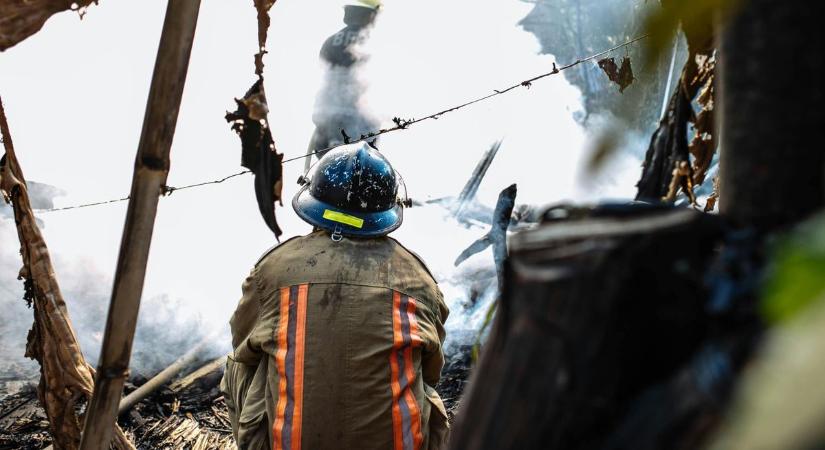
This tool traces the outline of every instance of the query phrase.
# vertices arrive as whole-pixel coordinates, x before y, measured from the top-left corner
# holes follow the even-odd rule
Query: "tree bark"
[[[634,208],[594,211],[591,218],[546,223],[511,237],[505,285],[492,333],[471,379],[450,443],[451,449],[632,449],[676,448],[684,439],[686,418],[705,415],[709,407],[698,384],[715,387],[727,379],[711,377],[696,381],[691,359],[707,338],[709,325],[703,304],[707,294],[701,278],[721,231],[714,217],[686,210],[649,210]]]
[[[825,77],[825,45],[820,14],[813,13],[820,4],[812,0],[800,1],[749,0],[733,19],[724,26],[720,45],[722,128],[720,212],[736,224],[763,228],[792,223],[825,206],[825,114],[822,81]]]

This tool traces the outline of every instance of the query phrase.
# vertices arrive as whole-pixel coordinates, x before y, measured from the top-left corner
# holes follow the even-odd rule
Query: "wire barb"
[[[358,138],[354,139],[347,135],[344,129],[340,130],[346,143],[337,144],[310,152],[299,156],[283,159],[282,163],[305,159],[317,154],[324,154],[329,151],[350,144],[365,141],[386,134],[400,130],[406,130],[411,126],[427,120],[436,120],[444,115],[507,93],[521,87],[530,88],[535,81],[554,75],[588,61],[595,59],[619,49],[627,47],[648,37],[650,34],[644,34],[610,48],[559,67],[553,62],[551,71],[516,83],[503,89],[494,89],[492,93],[468,101],[462,104],[445,109],[417,119],[402,119],[398,117],[391,118],[395,126],[390,128],[383,128],[376,131],[363,134]],[[165,186],[161,189],[161,196],[169,196],[175,191],[215,184],[219,184],[232,178],[249,173],[251,170],[245,170],[219,179],[192,184],[179,187]],[[129,200],[129,196],[122,198],[58,208],[34,210],[40,213],[75,209],[101,205]]]

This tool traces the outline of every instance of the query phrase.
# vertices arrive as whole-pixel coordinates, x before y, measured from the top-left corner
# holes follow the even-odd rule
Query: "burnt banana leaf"
[[[283,154],[278,153],[274,143],[267,119],[268,109],[262,78],[259,78],[247,92],[242,99],[235,99],[237,106],[237,111],[226,114],[225,119],[232,124],[232,128],[240,137],[242,146],[241,165],[253,172],[255,179],[254,184],[256,198],[262,218],[278,240],[282,232],[277,222],[275,212],[275,201],[283,205],[281,195],[283,183],[282,178],[282,166]]]

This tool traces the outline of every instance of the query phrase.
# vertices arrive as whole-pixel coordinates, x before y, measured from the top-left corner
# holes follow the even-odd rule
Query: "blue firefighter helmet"
[[[308,175],[298,181],[303,185],[292,201],[293,208],[302,219],[312,225],[338,235],[358,237],[374,237],[386,235],[399,227],[403,219],[402,207],[406,200],[399,197],[399,188],[404,189],[402,179],[382,154],[364,142],[334,149],[326,153],[315,165]]]

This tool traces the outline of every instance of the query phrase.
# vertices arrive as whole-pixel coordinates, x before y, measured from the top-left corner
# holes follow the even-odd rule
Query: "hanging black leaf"
[[[608,77],[608,79],[618,85],[621,93],[635,80],[633,73],[631,62],[629,57],[624,57],[620,66],[617,65],[614,58],[605,58],[598,61],[598,65],[605,73]]]
[[[635,79],[633,73],[631,62],[630,58],[626,56],[622,60],[621,66],[618,73],[618,80],[615,82],[619,85],[619,89],[622,93]]]
[[[599,66],[605,73],[608,76],[609,80],[615,82],[618,78],[618,67],[616,63],[614,58],[605,58],[598,61]]]
[[[282,163],[283,155],[277,152],[268,124],[267,115],[269,111],[261,77],[257,82],[249,89],[242,99],[235,99],[237,106],[237,111],[226,114],[225,119],[232,124],[232,128],[240,137],[242,146],[241,165],[252,171],[255,177],[255,193],[260,212],[267,225],[273,232],[277,239],[282,233],[275,216],[275,201],[282,204],[281,193],[283,184],[282,177]]]

